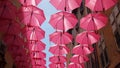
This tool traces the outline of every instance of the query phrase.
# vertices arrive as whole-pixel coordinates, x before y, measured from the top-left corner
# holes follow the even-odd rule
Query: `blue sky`
[[[49,38],[49,34],[53,33],[54,31],[54,30],[50,24],[49,25],[49,20],[51,15],[57,12],[57,11],[49,2],[49,0],[42,0],[42,2],[37,6],[40,8],[44,11],[46,19],[46,21],[41,25],[43,26],[41,26],[44,31],[46,32],[45,39],[41,40],[46,44],[46,51],[45,49],[46,57],[46,61],[47,63],[46,64],[47,68],[48,68],[48,64],[51,63],[49,61],[49,57],[53,55],[48,51],[50,46],[53,44],[51,42],[50,44]]]

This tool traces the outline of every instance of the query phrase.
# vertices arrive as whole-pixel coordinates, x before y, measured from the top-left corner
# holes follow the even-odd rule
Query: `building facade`
[[[113,7],[107,11],[103,12],[104,13],[109,17],[109,22],[106,27],[102,28],[104,29],[99,30],[99,34],[101,35],[101,38],[99,42],[93,45],[93,46],[95,49],[93,53],[89,55],[88,56],[90,60],[88,60],[90,61],[85,63],[85,68],[120,68],[120,0],[118,0],[119,2]],[[83,16],[84,16],[90,13],[91,11],[87,8],[85,7],[84,2],[83,2],[80,8],[73,10],[73,12],[77,17],[79,21]],[[69,44],[71,45],[68,45],[70,48],[71,49],[76,45],[78,44],[75,42],[75,36],[79,33],[83,31],[80,27],[79,29],[79,23],[78,21],[78,26],[77,24],[75,28],[68,31],[68,32],[72,34],[74,38],[73,41],[73,43]],[[69,58],[72,56],[71,53],[66,56]],[[70,62],[68,59],[68,63]]]

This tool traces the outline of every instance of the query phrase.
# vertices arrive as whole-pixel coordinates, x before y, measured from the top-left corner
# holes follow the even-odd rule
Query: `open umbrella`
[[[16,35],[20,33],[21,28],[20,23],[19,25],[16,21],[8,20],[0,20],[0,32],[6,34],[12,35]]]
[[[32,60],[32,64],[33,66],[35,65],[39,66],[37,65],[45,65],[46,63],[47,62],[43,59],[30,59]]]
[[[78,45],[73,48],[72,53],[79,55],[87,55],[92,53],[94,49],[94,48],[91,47],[93,46],[89,46],[86,44],[82,44],[84,45]]]
[[[38,41],[44,38],[45,37],[45,33],[41,28],[37,27],[24,27],[22,31],[24,37],[29,41]]]
[[[55,45],[50,47],[49,51],[53,54],[57,56],[64,55],[64,54],[68,54],[69,53],[69,49],[63,44],[59,45]]]
[[[24,46],[25,44],[23,40],[23,38],[22,40],[19,36],[15,35],[8,35],[4,37],[3,41],[7,46],[12,45],[20,46]]]
[[[36,66],[32,66],[32,68],[46,68],[46,66],[42,65],[34,65]]]
[[[55,32],[51,34],[50,35],[50,41],[54,42],[52,43],[61,44],[67,44],[71,42],[72,42],[72,35],[68,34],[70,33],[64,32],[65,33],[61,32]]]
[[[29,5],[33,5],[36,6],[42,1],[40,0],[19,0],[19,2],[23,5],[27,5],[25,6]]]
[[[105,15],[101,13],[93,13],[89,14],[84,17],[80,20],[80,27],[84,29],[89,31],[93,31],[94,30],[95,31],[100,29],[105,26],[106,26],[106,25],[108,22],[108,17]]]
[[[43,11],[43,10],[40,9],[34,6],[30,5],[28,6],[24,6],[20,8],[18,13],[17,16],[18,16],[21,23],[26,25],[29,26],[38,26],[38,27],[44,22],[45,18]]]
[[[65,56],[53,56],[51,57],[50,58],[50,62],[55,63],[65,63],[67,60]]]
[[[38,52],[44,50],[46,45],[42,42],[41,41],[37,41],[39,42],[28,43],[29,47],[29,50],[32,52]]]
[[[56,0],[58,1],[54,0],[50,0],[50,2],[55,8],[59,10],[64,10],[62,11],[66,10],[69,11],[74,9],[80,7],[80,5],[82,1],[83,0]],[[66,9],[65,10],[65,8],[66,8]]]
[[[85,31],[81,33],[76,36],[76,42],[77,42],[81,44],[89,44],[90,45],[95,43],[99,41],[100,37],[100,35],[95,33],[96,32],[89,31]]]
[[[84,64],[74,63],[73,62],[69,64],[68,67],[69,68],[84,68]]]
[[[74,55],[70,60],[72,61],[70,62],[79,63],[84,63],[88,61],[89,59],[87,56],[83,55]]]
[[[60,11],[62,12],[59,12],[55,14],[52,15],[49,22],[55,29],[60,30],[65,30],[66,31],[72,28],[76,25],[78,21],[74,14],[73,14],[66,12]],[[57,2],[58,2],[58,1],[57,0]]]
[[[52,63],[50,65],[49,63],[49,68],[65,68],[65,64],[63,63],[55,63],[57,64]]]
[[[10,19],[15,19],[16,15],[15,12],[16,14],[16,7],[9,1],[11,0],[2,0],[4,1],[0,1],[0,17]]]
[[[46,58],[46,54],[43,52],[33,52],[31,55],[32,59],[41,59]]]
[[[106,10],[110,8],[116,4],[117,2],[117,0],[86,0],[86,2],[85,6],[86,6],[92,10],[93,11],[101,11]]]

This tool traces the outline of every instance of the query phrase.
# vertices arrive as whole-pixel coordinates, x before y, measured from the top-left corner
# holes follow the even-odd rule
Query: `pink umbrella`
[[[65,56],[53,56],[51,57],[50,58],[50,62],[55,63],[65,63],[67,60]]]
[[[24,46],[16,45],[12,44],[14,45],[7,46],[7,49],[12,56],[12,58],[15,58],[17,56],[24,56],[24,60],[26,55],[27,57],[26,53],[27,54],[26,50],[22,47]]]
[[[84,68],[84,64],[74,63],[70,63],[68,66],[68,68]]]
[[[93,11],[101,11],[106,10],[110,8],[116,4],[117,2],[117,0],[86,0],[86,2],[85,6],[86,6],[92,10]]]
[[[79,55],[87,55],[92,53],[94,49],[94,48],[91,47],[93,46],[89,46],[86,44],[82,45],[78,45],[73,48],[72,53]]]
[[[51,63],[49,66],[49,68],[65,68],[65,64],[63,63],[55,63],[57,64]]]
[[[21,23],[23,24],[23,23],[28,26],[38,26],[38,27],[45,21],[45,17],[43,12],[44,11],[34,6],[30,5],[28,6],[23,6],[20,10],[19,8],[18,16]]]
[[[32,65],[34,66],[35,65],[39,66],[40,65],[45,65],[46,63],[47,62],[43,59],[32,59]]]
[[[70,13],[61,11],[62,12],[59,12],[51,16],[49,23],[56,29],[59,30],[65,30],[66,31],[72,28],[76,25],[78,21],[75,15]],[[57,0],[57,2],[58,2],[58,1]]]
[[[80,5],[82,1],[83,0],[56,0],[58,1],[54,0],[50,0],[50,2],[55,8],[59,10],[64,10],[62,11],[67,10],[69,11],[74,9],[80,7]]]
[[[105,15],[101,13],[93,13],[89,14],[84,17],[80,20],[80,27],[84,29],[89,31],[93,31],[94,30],[95,31],[100,29],[105,26],[106,26],[106,25],[108,22],[108,17]]]
[[[19,34],[21,29],[20,25],[15,21],[9,20],[0,20],[0,32],[4,34],[15,35]],[[17,28],[17,29],[16,30],[16,28]]]
[[[49,51],[53,54],[59,56],[61,55],[68,54],[69,50],[64,44],[60,44],[62,45],[55,45],[51,47],[50,47]]]
[[[100,40],[100,35],[95,33],[96,32],[89,31],[85,31],[81,33],[76,36],[76,42],[80,43],[81,44],[89,44],[90,45],[95,43],[98,42],[99,38]]]
[[[75,55],[71,58],[71,62],[78,63],[84,63],[88,61],[89,59],[87,56],[83,55]]]
[[[50,41],[51,41],[57,44],[70,44],[68,43],[72,42],[72,35],[68,34],[70,33],[64,32],[65,33],[61,32],[55,32],[51,34],[50,37]]]
[[[24,46],[25,44],[23,40],[23,38],[22,40],[19,36],[13,35],[15,36],[10,35],[6,35],[8,36],[5,36],[3,40],[6,45],[13,45],[20,46]]]
[[[15,12],[16,14],[16,7],[9,1],[11,0],[3,0],[1,1],[0,2],[0,17],[10,19],[15,19],[16,15]]]
[[[36,65],[31,68],[46,68],[46,66],[42,65]]]
[[[40,0],[19,0],[19,2],[23,5],[27,5],[25,6],[29,5],[33,5],[36,6],[42,1]]]
[[[33,52],[38,52],[44,50],[46,45],[42,42],[41,41],[37,41],[39,42],[28,43],[30,51]]]
[[[43,52],[33,52],[31,55],[32,58],[35,59],[39,59],[46,58],[46,54]]]
[[[29,41],[38,41],[44,38],[45,37],[45,33],[41,28],[37,27],[24,27],[22,32],[24,37]]]

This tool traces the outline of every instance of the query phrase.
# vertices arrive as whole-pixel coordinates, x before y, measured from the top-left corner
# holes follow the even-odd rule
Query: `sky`
[[[45,54],[46,52],[46,64],[47,68],[50,68],[48,66],[50,62],[49,61],[49,57],[53,55],[49,52],[49,49],[52,44],[49,40],[49,34],[53,33],[55,31],[49,23],[50,16],[58,11],[49,3],[49,0],[42,0],[42,2],[37,6],[43,10],[46,18],[45,22],[42,24],[41,28],[46,32],[45,37],[46,38],[42,40],[46,45]]]

